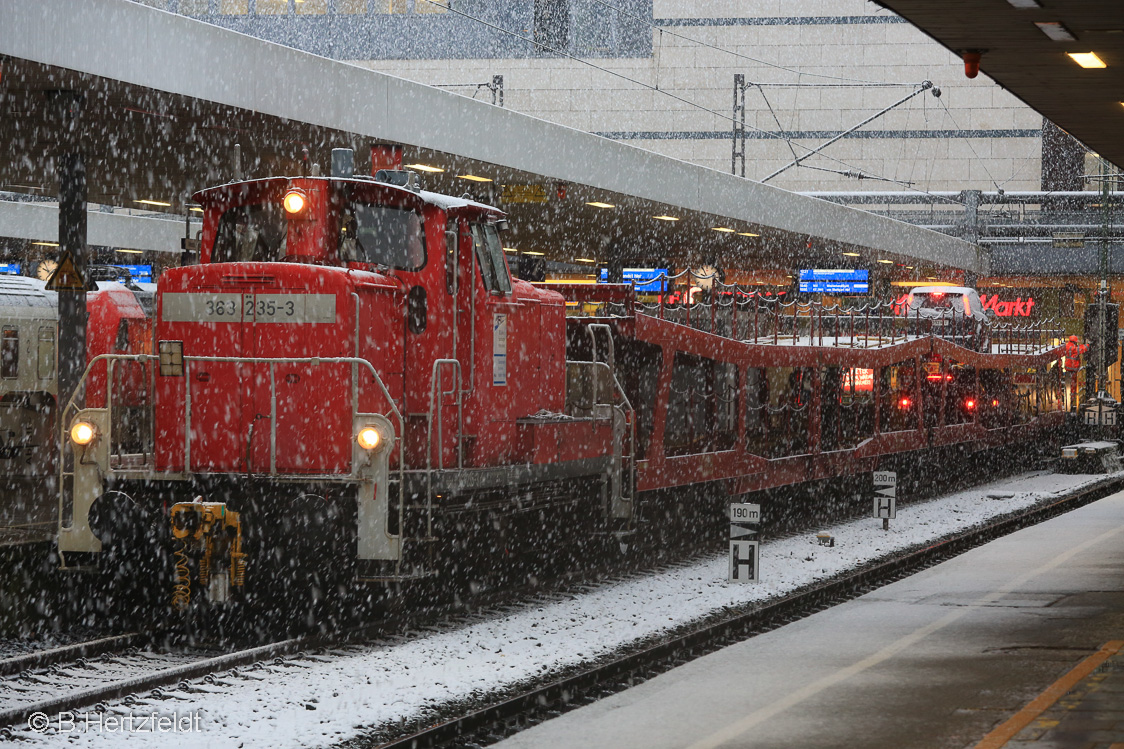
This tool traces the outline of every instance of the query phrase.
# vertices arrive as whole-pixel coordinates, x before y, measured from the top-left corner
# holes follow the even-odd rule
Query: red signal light
[[[907,409],[911,406],[912,402],[909,397],[904,397],[899,400],[899,406],[903,409]]]
[[[970,411],[974,411],[976,407],[976,401],[970,398],[965,401],[965,408]]]
[[[999,403],[998,399],[993,399],[992,404],[993,407],[998,407]]]

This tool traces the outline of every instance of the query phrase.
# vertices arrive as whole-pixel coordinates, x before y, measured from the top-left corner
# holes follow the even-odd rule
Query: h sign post
[[[730,509],[730,522],[729,561],[728,582],[756,582],[759,578],[759,541],[753,539],[757,532],[755,527],[760,521],[760,504],[731,504]]]
[[[873,518],[881,518],[883,522],[883,530],[889,530],[889,519],[896,519],[896,489],[897,479],[896,472],[873,472],[874,497]]]

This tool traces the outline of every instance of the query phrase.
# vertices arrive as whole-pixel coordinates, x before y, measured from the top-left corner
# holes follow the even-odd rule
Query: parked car
[[[976,290],[965,287],[939,286],[923,286],[913,288],[904,304],[899,306],[899,314],[921,321],[921,332],[931,331],[936,335],[947,338],[966,347],[981,351],[991,351],[991,331],[995,316],[993,312],[984,308]]]

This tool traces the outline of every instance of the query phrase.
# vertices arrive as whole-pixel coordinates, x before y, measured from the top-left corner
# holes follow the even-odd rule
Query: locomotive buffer
[[[759,541],[754,538],[757,533],[756,527],[760,521],[760,504],[731,504],[730,510],[729,573],[728,582],[756,582],[759,578]]]

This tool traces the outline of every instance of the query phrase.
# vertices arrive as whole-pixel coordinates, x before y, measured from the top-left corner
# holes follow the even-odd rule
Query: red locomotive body
[[[154,356],[105,357],[106,363],[150,365],[152,432],[136,455],[117,454],[112,436],[116,403],[94,403],[69,422],[87,424],[89,440],[70,443],[73,470],[65,471],[59,545],[63,553],[100,551],[88,515],[109,487],[161,512],[168,505],[178,555],[195,560],[196,578],[213,602],[226,600],[274,539],[268,512],[297,513],[307,497],[347,504],[336,553],[361,562],[366,579],[398,580],[427,572],[436,544],[457,543],[467,513],[520,514],[558,510],[564,523],[609,533],[627,533],[638,515],[638,501],[691,486],[721,497],[873,470],[900,456],[959,446],[974,449],[1028,439],[1061,419],[1056,350],[1045,340],[1020,340],[1016,353],[973,352],[895,319],[856,331],[856,315],[785,314],[748,298],[668,311],[644,308],[629,287],[546,287],[512,279],[501,242],[504,214],[478,202],[418,191],[405,172],[388,172],[379,181],[348,176],[261,179],[228,184],[196,194],[205,211],[200,264],[167,271],[158,282]],[[177,604],[190,598],[189,563],[177,564]],[[249,524],[259,546],[243,553],[240,533]],[[567,304],[590,315],[567,318]]]
[[[74,521],[60,530],[60,547],[65,553],[101,550],[89,523],[90,509],[111,483],[151,506],[201,493],[242,510],[249,505],[230,499],[230,485],[256,483],[257,502],[279,508],[311,493],[345,495],[357,508],[353,553],[373,563],[373,576],[399,578],[413,573],[402,540],[430,536],[436,512],[520,485],[541,486],[583,476],[606,483],[615,467],[613,441],[623,426],[611,413],[566,416],[565,305],[558,293],[511,278],[500,239],[501,212],[482,204],[361,178],[302,177],[255,180],[208,189],[195,196],[205,210],[201,263],[164,272],[156,298],[152,447],[134,455],[114,455],[110,409],[95,401],[77,417],[97,437],[73,448],[83,453],[67,478]],[[232,560],[226,560],[232,583],[239,575]],[[116,368],[136,361],[110,358]]]

